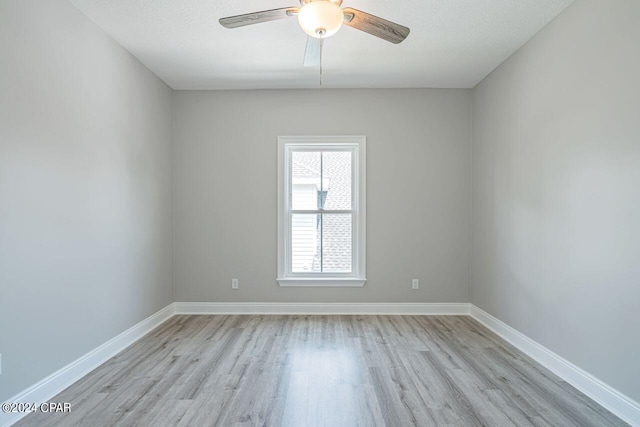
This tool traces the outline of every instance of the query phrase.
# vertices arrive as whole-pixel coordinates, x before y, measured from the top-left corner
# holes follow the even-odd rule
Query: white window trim
[[[366,282],[366,142],[366,136],[278,136],[278,189],[277,193],[278,213],[277,239],[278,245],[278,273],[277,280],[280,286],[295,287],[362,287]],[[289,148],[298,148],[302,146],[307,149],[314,145],[321,147],[331,146],[342,147],[353,147],[354,151],[352,177],[356,193],[353,198],[353,227],[352,231],[353,241],[353,272],[348,274],[316,273],[290,273],[288,263],[288,253],[290,246],[289,235],[288,204],[290,203],[288,191],[289,186],[289,178],[285,173],[286,167],[289,157]]]

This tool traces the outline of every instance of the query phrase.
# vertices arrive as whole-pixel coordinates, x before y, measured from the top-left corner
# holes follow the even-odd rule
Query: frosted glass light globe
[[[304,32],[313,37],[320,38],[325,38],[331,36],[337,32],[343,24],[344,18],[344,14],[342,10],[339,6],[328,0],[315,0],[305,4],[299,11],[298,16],[298,22]]]

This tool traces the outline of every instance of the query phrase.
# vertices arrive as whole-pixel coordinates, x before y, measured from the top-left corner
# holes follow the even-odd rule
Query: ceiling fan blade
[[[320,63],[322,47],[321,39],[309,36],[308,36],[305,50],[305,54],[303,64],[306,67],[318,66]]]
[[[219,21],[221,25],[227,28],[234,28],[265,22],[286,18],[294,15],[298,13],[299,9],[300,8],[291,7],[287,8],[281,8],[256,12],[240,15],[222,18]]]
[[[410,32],[409,28],[401,25],[358,10],[350,8],[343,9],[345,17],[344,24],[365,32],[388,41],[395,44],[402,42],[406,38]]]

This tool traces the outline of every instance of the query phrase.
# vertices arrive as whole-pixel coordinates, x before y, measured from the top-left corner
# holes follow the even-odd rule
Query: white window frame
[[[350,287],[363,287],[366,281],[366,136],[278,136],[278,190],[277,194],[278,214],[277,240],[278,244],[278,273],[277,280],[280,286]],[[293,273],[291,267],[291,226],[290,222],[291,214],[291,152],[298,150],[319,150],[352,150],[352,254],[352,273]]]

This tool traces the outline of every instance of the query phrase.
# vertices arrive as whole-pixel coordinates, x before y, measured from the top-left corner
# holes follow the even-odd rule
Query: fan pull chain
[[[322,59],[323,47],[324,39],[322,38],[320,38],[320,56],[319,75],[319,83],[321,87],[322,85]]]

